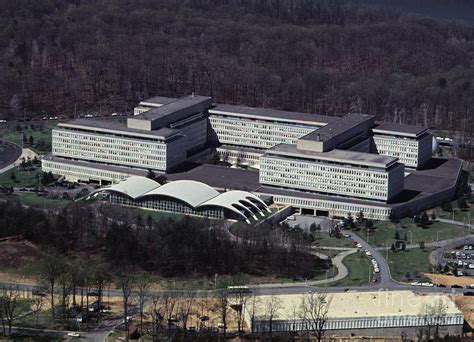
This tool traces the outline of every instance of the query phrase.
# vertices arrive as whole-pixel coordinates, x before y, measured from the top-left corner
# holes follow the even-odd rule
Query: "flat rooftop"
[[[365,114],[348,114],[348,115],[333,121],[329,123],[325,126],[302,137],[301,140],[322,141],[327,141],[343,133],[348,131],[365,122],[374,119],[374,116]]]
[[[331,122],[338,120],[340,118],[336,117],[315,114],[292,112],[267,108],[258,108],[234,105],[222,104],[216,104],[208,110],[208,113],[243,117],[251,119],[257,119],[270,121],[275,120],[287,122],[307,124],[317,126],[323,126]]]
[[[157,106],[161,106],[175,101],[178,99],[176,98],[167,97],[159,96],[155,96],[141,101],[138,105],[142,105],[146,106],[148,104],[152,104]]]
[[[297,148],[297,145],[291,144],[279,144],[267,150],[266,154],[271,155],[275,155],[284,157],[286,156],[320,160],[333,161],[350,164],[386,168],[397,162],[398,158],[387,156],[370,153],[336,149],[325,152],[319,152],[307,150],[302,150]]]
[[[427,169],[423,170],[412,171],[405,179],[404,190],[393,200],[389,203],[340,196],[336,196],[269,186],[262,186],[259,182],[259,174],[255,171],[208,164],[197,164],[185,171],[167,174],[168,180],[196,180],[207,184],[219,190],[226,189],[234,189],[250,191],[262,195],[271,196],[276,195],[310,199],[332,201],[336,202],[347,203],[384,208],[393,208],[411,202],[416,201],[422,198],[450,188],[455,184],[459,173],[462,168],[462,161],[457,159],[445,159],[435,158],[428,164],[432,164]]]
[[[200,165],[194,165],[194,167],[188,170],[174,173],[170,173],[166,175],[169,180],[193,180],[205,183],[214,188],[219,189],[253,191],[260,187],[258,172],[237,168],[232,168],[224,166],[205,164]]]
[[[339,292],[327,294],[326,299],[329,303],[328,310],[328,319],[339,319],[406,316],[419,316],[427,305],[432,305],[441,300],[446,308],[446,315],[463,315],[449,295],[443,294],[421,294],[410,291],[374,291],[370,292]],[[288,295],[275,295],[281,302],[281,309],[276,320],[294,320],[293,307],[299,307],[304,294],[290,294]],[[257,306],[262,306],[255,311],[260,312],[266,312],[263,308],[267,302],[271,300],[273,296],[258,296]]]
[[[154,120],[171,115],[182,110],[192,106],[200,104],[200,103],[209,101],[212,98],[203,96],[196,96],[190,95],[167,103],[159,107],[154,108],[150,110],[137,115],[132,119],[145,120]]]
[[[168,128],[161,128],[157,130],[147,131],[131,128],[129,128],[125,122],[121,122],[117,120],[92,120],[80,118],[78,119],[74,119],[63,123],[59,123],[57,127],[73,128],[106,133],[128,135],[136,137],[146,137],[166,139],[180,133],[180,130]]]
[[[411,137],[415,137],[419,136],[424,133],[428,130],[427,128],[411,125],[391,123],[379,123],[372,129],[374,133],[389,134],[405,136]]]

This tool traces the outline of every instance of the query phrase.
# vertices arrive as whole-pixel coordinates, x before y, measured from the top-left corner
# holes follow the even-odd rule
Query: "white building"
[[[411,168],[417,168],[423,166],[432,156],[432,135],[428,133],[427,129],[414,126],[397,124],[381,123],[372,129],[374,135],[373,137],[377,151],[380,154],[399,158],[400,162]]]
[[[150,170],[171,174],[177,172],[184,163],[201,158],[213,147],[221,160],[258,170],[248,176],[261,187],[258,192],[272,197],[276,203],[294,206],[297,210],[334,216],[346,216],[348,212],[355,213],[362,211],[370,218],[385,219],[396,213],[398,217],[410,211],[425,210],[441,201],[450,200],[457,183],[458,174],[453,179],[429,178],[438,181],[437,186],[427,190],[424,181],[412,185],[413,190],[405,191],[405,166],[412,168],[410,174],[423,180],[427,176],[416,172],[431,159],[431,136],[426,129],[407,125],[376,123],[374,115],[350,114],[340,117],[336,117],[230,105],[212,104],[212,98],[192,95],[178,99],[162,97],[155,97],[142,101],[127,121],[78,119],[59,124],[52,132],[52,154],[43,158],[43,170],[64,176],[67,180],[103,183],[115,183],[132,176],[144,176]],[[209,185],[218,180],[222,175],[206,175]],[[247,190],[246,182],[240,182],[234,188]],[[457,172],[458,165],[447,165]],[[433,173],[435,177],[447,175]],[[221,168],[214,171],[224,173]],[[410,209],[410,203],[417,204]]]
[[[161,105],[157,105],[129,119],[125,123],[115,120],[99,120],[77,119],[64,123],[59,123],[57,127],[52,130],[52,156],[46,157],[42,167],[44,171],[62,175],[73,181],[79,180],[88,181],[115,181],[123,177],[116,174],[103,176],[103,171],[94,171],[92,164],[96,164],[98,169],[106,167],[127,167],[131,170],[152,170],[164,172],[171,170],[186,161],[189,155],[203,147],[207,142],[207,133],[208,129],[206,111],[211,104],[211,99],[207,97],[195,96],[190,96],[178,100],[168,101]],[[77,162],[89,163],[87,167],[83,166],[79,176]],[[154,102],[145,102],[148,106]],[[71,169],[76,171],[72,174]]]
[[[402,336],[416,336],[419,332],[420,327],[439,325],[440,335],[461,335],[464,321],[463,314],[448,295],[442,294],[416,294],[410,291],[373,291],[371,292],[358,292],[328,293],[324,295],[327,308],[327,321],[324,326],[325,336]],[[253,332],[262,333],[269,332],[270,328],[269,303],[278,303],[278,305],[273,304],[272,327],[273,333],[294,331],[302,333],[311,329],[311,325],[316,324],[304,310],[302,304],[302,300],[311,301],[311,294],[294,294],[292,295],[258,296],[254,308],[252,300],[248,300],[245,308],[245,319]],[[442,308],[439,317],[426,317],[427,307],[433,307],[438,305]],[[326,306],[322,306],[325,311]]]
[[[404,179],[404,166],[398,162],[397,158],[382,156],[373,154],[339,150],[333,150],[324,153],[298,149],[296,145],[282,144],[269,149],[260,159],[260,183],[264,185],[309,191],[319,193],[382,201],[389,201],[402,191]]]

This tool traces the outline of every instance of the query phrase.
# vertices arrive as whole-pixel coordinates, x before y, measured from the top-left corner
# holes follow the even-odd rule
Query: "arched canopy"
[[[151,179],[144,177],[136,177],[131,177],[117,184],[111,185],[100,189],[96,191],[114,191],[128,196],[135,199],[161,186],[159,183]]]
[[[154,195],[159,195],[171,197],[175,198],[179,200],[183,201],[193,207],[196,207],[200,204],[219,195],[220,194],[216,190],[204,183],[199,182],[195,181],[185,180],[180,180],[178,181],[174,181],[163,185],[141,196],[144,197]]]
[[[183,202],[195,209],[211,206],[225,208],[248,222],[247,216],[257,219],[256,214],[263,215],[262,208],[269,211],[268,207],[261,199],[249,192],[236,190],[220,193],[211,187],[204,183],[188,180],[183,180],[175,181],[162,185],[148,178],[142,177],[131,177],[120,183],[99,189],[95,192],[104,191],[112,191],[120,193],[129,197],[135,200],[145,200],[150,196],[160,196],[169,197]]]

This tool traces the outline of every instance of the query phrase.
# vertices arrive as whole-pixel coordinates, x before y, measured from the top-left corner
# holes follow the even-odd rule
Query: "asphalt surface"
[[[19,145],[9,142],[5,141],[1,141],[3,142],[0,142],[0,173],[3,172],[2,170],[7,167],[14,163],[20,157],[22,153],[22,149]]]

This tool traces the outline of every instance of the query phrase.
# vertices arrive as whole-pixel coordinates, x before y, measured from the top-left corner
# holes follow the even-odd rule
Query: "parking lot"
[[[458,248],[448,251],[444,252],[444,260],[453,270],[454,274],[459,276],[463,275],[474,276],[474,246],[470,245],[463,245]]]

